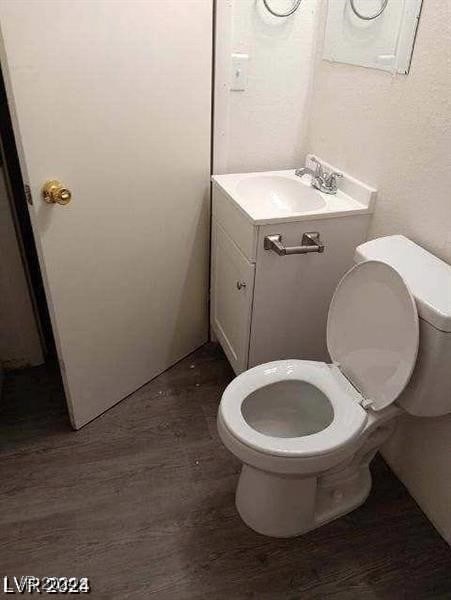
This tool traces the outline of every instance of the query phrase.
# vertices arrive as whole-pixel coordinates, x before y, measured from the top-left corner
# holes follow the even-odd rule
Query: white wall
[[[312,63],[316,38],[317,0],[303,0],[297,12],[289,18],[277,18],[270,15],[263,5],[262,0],[218,0],[217,23],[215,154],[214,172],[218,173],[291,168],[300,164],[305,140],[312,74]],[[229,87],[231,69],[230,56],[233,52],[249,54],[248,88],[242,92],[230,92]],[[270,0],[275,9],[285,9],[293,4],[290,0]]]
[[[42,350],[38,330],[17,240],[2,170],[0,168],[0,366],[10,369],[36,365],[43,362]]]
[[[306,149],[378,188],[379,196],[369,237],[402,233],[443,259],[451,262],[451,59],[450,55],[451,23],[451,3],[424,0],[413,57],[410,74],[393,76],[379,71],[318,61],[317,74],[315,79],[308,139]],[[446,539],[451,543],[451,485],[450,468],[451,446],[451,416],[435,419],[405,418],[397,434],[385,449],[384,455],[420,505]]]

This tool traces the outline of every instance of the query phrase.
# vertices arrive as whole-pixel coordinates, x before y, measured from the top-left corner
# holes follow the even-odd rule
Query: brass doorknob
[[[42,192],[42,196],[44,200],[48,203],[57,203],[61,205],[65,205],[69,203],[71,199],[72,195],[69,189],[65,187],[62,183],[56,180],[49,180],[43,185]]]

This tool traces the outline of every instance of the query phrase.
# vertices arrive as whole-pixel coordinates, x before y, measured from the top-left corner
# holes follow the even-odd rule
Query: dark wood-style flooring
[[[216,432],[215,417],[221,394],[233,374],[221,351],[215,345],[206,345],[77,433],[70,430],[57,369],[45,366],[8,375],[0,407],[0,577],[26,575],[89,576],[94,599],[214,600],[265,599],[340,599],[383,600],[451,598],[451,551],[380,458],[373,465],[374,488],[366,504],[347,516],[296,539],[270,539],[257,534],[243,525],[234,507],[234,493],[240,465],[221,445]]]

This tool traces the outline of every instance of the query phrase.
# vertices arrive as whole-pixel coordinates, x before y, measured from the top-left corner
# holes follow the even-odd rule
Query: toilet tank
[[[364,243],[357,247],[354,258],[356,263],[368,260],[377,260],[387,263],[398,271],[408,286],[416,301],[420,325],[420,343],[416,365],[408,385],[396,402],[408,413],[418,416],[437,416],[451,413],[451,267],[404,236],[395,235],[380,238]]]

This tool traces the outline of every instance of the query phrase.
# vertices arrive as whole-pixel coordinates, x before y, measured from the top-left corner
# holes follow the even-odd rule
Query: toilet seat
[[[376,411],[386,408],[398,397],[407,384],[416,362],[419,340],[419,326],[416,304],[404,281],[396,270],[381,261],[366,261],[351,268],[338,284],[330,305],[327,327],[327,344],[334,364],[300,360],[276,361],[257,366],[241,374],[231,382],[223,394],[219,411],[219,420],[229,433],[245,446],[266,455],[290,458],[307,458],[335,453],[354,440],[363,429],[368,417],[366,408],[370,407]],[[261,432],[247,421],[243,413],[243,404],[254,393],[276,383],[286,381],[311,384],[326,397],[333,409],[333,419],[320,430],[295,436],[273,435]],[[294,410],[297,401],[301,407],[309,393],[293,392],[291,398],[286,390],[282,393],[279,388],[273,395],[275,408],[279,396],[289,400],[293,413],[279,418],[279,422],[302,418],[302,409]]]
[[[325,363],[299,360],[285,360],[272,362],[257,366],[243,373],[232,381],[224,392],[220,407],[220,417],[224,425],[241,443],[262,453],[285,457],[302,458],[332,453],[356,438],[363,429],[367,420],[367,413],[359,403],[359,394],[354,390],[346,389],[341,375],[338,376],[333,367]],[[251,427],[243,416],[242,405],[244,401],[251,393],[268,385],[285,381],[307,382],[319,389],[328,398],[333,410],[333,419],[329,426],[318,432],[300,437],[280,437],[263,434]]]
[[[394,402],[407,385],[416,363],[419,344],[419,319],[415,301],[409,289],[399,273],[389,265],[380,261],[370,260],[357,264],[346,273],[338,284],[330,304],[327,325],[327,346],[332,360],[338,364],[345,377],[359,390],[366,400],[366,404],[376,410],[381,410]]]

